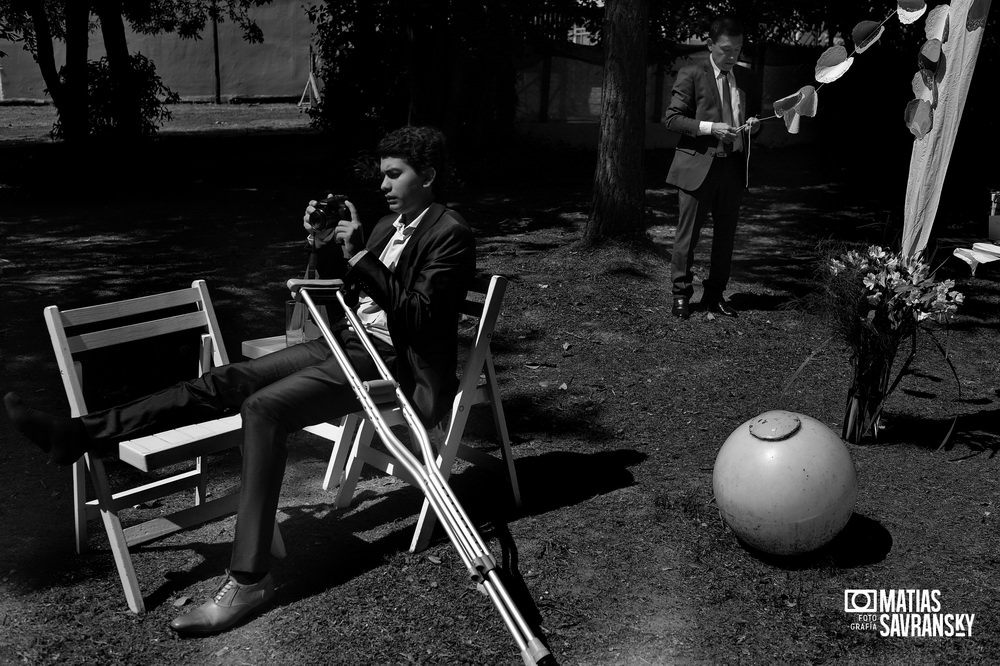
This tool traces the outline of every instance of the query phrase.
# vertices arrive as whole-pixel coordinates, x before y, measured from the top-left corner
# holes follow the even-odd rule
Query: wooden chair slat
[[[108,303],[66,310],[62,310],[63,325],[67,328],[148,313],[149,312],[198,303],[202,297],[197,289],[190,288],[179,290]]]
[[[193,312],[175,316],[86,333],[68,338],[70,352],[74,354],[81,352],[160,336],[172,333],[204,327],[208,324],[203,312]]]

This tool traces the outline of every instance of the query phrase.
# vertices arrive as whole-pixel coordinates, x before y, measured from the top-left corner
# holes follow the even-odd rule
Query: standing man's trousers
[[[745,181],[745,162],[741,153],[721,158],[713,158],[713,163],[701,186],[697,190],[689,191],[678,188],[679,215],[671,262],[672,295],[691,297],[693,293],[693,269],[695,250],[708,214],[712,213],[713,225],[713,235],[709,276],[704,282],[704,291],[709,300],[720,298],[726,288],[730,275],[735,236]]]

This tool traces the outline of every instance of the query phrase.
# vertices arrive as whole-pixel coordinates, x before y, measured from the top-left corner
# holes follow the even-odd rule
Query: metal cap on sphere
[[[749,427],[750,433],[758,439],[768,441],[777,441],[787,439],[796,433],[801,427],[802,423],[798,416],[791,412],[780,410],[773,410],[762,414],[752,421]]]

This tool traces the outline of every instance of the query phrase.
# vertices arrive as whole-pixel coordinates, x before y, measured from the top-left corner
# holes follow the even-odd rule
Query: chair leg
[[[464,430],[468,416],[468,409],[460,410],[453,417],[447,428],[435,462],[443,478],[447,482],[449,478],[457,456],[461,442],[461,435]],[[411,553],[419,552],[428,546],[437,522],[437,516],[431,508],[428,500],[424,498],[409,549]]]
[[[486,357],[486,367],[487,385],[494,422],[501,446],[501,454],[507,467],[507,473],[515,505],[519,509],[522,505],[521,498],[510,440],[496,377],[495,367],[491,356]]]
[[[277,559],[284,559],[287,555],[286,549],[277,521],[275,521],[274,529],[272,537],[271,554]]]
[[[73,464],[72,470],[75,535],[75,547],[77,554],[81,554],[87,550],[87,492],[85,463],[78,461]]]
[[[127,543],[107,479],[103,462],[98,457],[85,456],[99,502],[101,518],[104,524],[124,592],[130,609],[137,614],[145,613],[143,597],[131,558]]]
[[[353,450],[353,444],[363,419],[358,414],[350,414],[343,417],[340,433],[335,441],[322,486],[324,490],[329,490],[331,485],[339,485],[346,466],[348,457]]]
[[[194,491],[193,504],[196,506],[203,504],[206,500],[207,494],[207,456],[198,456],[195,461],[198,478],[197,484]]]
[[[334,503],[337,508],[345,508],[350,505],[364,464],[364,460],[361,451],[362,447],[370,447],[375,433],[375,426],[366,418],[361,418],[358,430],[353,442],[341,483],[336,495]]]

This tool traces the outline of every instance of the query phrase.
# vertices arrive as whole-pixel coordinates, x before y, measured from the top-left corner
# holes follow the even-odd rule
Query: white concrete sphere
[[[713,474],[714,495],[724,522],[748,545],[761,551],[777,555],[793,555],[812,551],[831,541],[845,526],[853,513],[857,492],[856,472],[849,451],[839,436],[813,417],[781,410],[767,411],[743,423],[726,439],[717,456]]]

